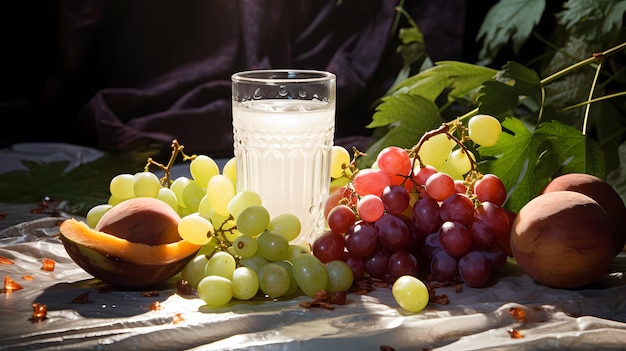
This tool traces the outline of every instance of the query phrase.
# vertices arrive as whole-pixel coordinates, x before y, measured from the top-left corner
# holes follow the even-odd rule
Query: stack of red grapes
[[[325,263],[338,258],[344,260],[352,269],[355,281],[367,276],[391,283],[403,275],[410,275],[429,280],[434,280],[444,283],[464,283],[468,286],[477,288],[489,285],[495,273],[502,269],[511,253],[509,242],[511,227],[515,214],[502,208],[506,195],[506,188],[496,175],[475,173],[463,180],[457,180],[431,166],[419,166],[412,172],[413,162],[406,150],[398,147],[387,147],[379,153],[375,167],[358,170],[350,183],[335,190],[330,196],[326,205],[326,216],[329,229],[320,235],[312,244],[312,253]]]

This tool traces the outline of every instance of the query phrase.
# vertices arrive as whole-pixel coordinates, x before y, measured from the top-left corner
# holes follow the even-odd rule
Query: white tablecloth
[[[299,302],[312,300],[302,295],[277,301],[233,302],[222,308],[209,310],[197,296],[178,296],[175,286],[177,276],[158,287],[158,296],[143,296],[142,290],[115,289],[108,291],[101,289],[105,285],[82,270],[68,256],[58,237],[58,218],[44,218],[8,228],[0,233],[0,255],[16,262],[12,264],[0,264],[0,273],[23,285],[23,289],[0,295],[0,350],[25,349],[50,350],[66,349],[167,350],[378,350],[384,345],[396,350],[552,350],[556,349],[583,350],[624,349],[626,345],[626,255],[616,257],[611,273],[592,287],[576,290],[552,289],[535,283],[510,261],[492,286],[480,289],[465,287],[457,293],[453,287],[438,288],[435,292],[449,296],[450,304],[444,305],[431,302],[421,313],[406,313],[396,304],[389,288],[380,287],[367,294],[349,294],[346,305],[336,305],[334,310],[300,307]],[[46,304],[48,311],[46,320],[32,322],[32,303]],[[519,307],[526,312],[526,323],[513,318],[509,312],[512,307]],[[56,261],[54,272],[41,270],[43,257]],[[74,298],[87,292],[89,303],[73,303]],[[524,337],[512,338],[508,332],[515,329]],[[151,310],[150,305],[158,300],[163,309]],[[25,275],[34,275],[34,280],[21,279]],[[179,315],[183,321],[174,323]]]
[[[464,287],[460,293],[449,287],[435,289],[438,295],[447,295],[451,303],[445,305],[431,303],[421,313],[406,313],[396,304],[389,288],[378,288],[364,295],[350,294],[346,305],[336,305],[334,310],[300,307],[299,302],[312,300],[304,295],[276,301],[234,302],[220,309],[207,309],[196,296],[180,296],[176,294],[176,276],[158,287],[158,296],[144,297],[141,290],[101,289],[106,285],[85,272],[70,259],[58,237],[58,219],[31,212],[36,204],[0,204],[0,213],[7,215],[0,222],[0,256],[13,260],[15,264],[0,264],[0,275],[7,276],[23,286],[21,290],[0,294],[0,350],[57,350],[61,349],[168,350],[380,350],[384,345],[396,350],[621,350],[626,349],[626,252],[617,257],[611,270],[603,280],[585,289],[571,290],[553,289],[537,284],[520,270],[513,261],[507,264],[492,286],[480,289]],[[70,168],[101,156],[101,152],[71,145],[34,143],[20,145],[0,151],[0,173],[22,168],[20,160],[70,160]],[[32,321],[33,303],[46,304],[48,311],[46,320]],[[508,311],[514,307],[524,310],[527,316],[526,323],[513,318]],[[44,257],[56,261],[55,270],[50,272],[41,269]],[[88,303],[73,303],[74,298],[88,293]],[[513,328],[524,337],[512,338],[508,332]],[[163,309],[151,310],[149,306],[158,300]],[[184,167],[175,169],[176,174],[184,174]],[[33,275],[33,280],[22,279],[26,275]],[[181,322],[174,322],[180,316]]]

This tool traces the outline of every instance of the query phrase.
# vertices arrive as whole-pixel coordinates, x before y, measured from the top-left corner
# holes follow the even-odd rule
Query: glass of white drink
[[[237,191],[250,190],[259,193],[272,218],[283,213],[290,213],[300,217],[302,228],[300,235],[293,241],[300,244],[312,242],[324,229],[323,207],[329,193],[331,151],[334,139],[336,92],[336,76],[330,72],[305,70],[280,69],[276,70],[260,70],[240,72],[232,75],[232,109],[237,178]]]

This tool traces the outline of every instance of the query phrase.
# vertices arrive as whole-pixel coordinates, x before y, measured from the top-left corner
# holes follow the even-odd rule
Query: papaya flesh
[[[117,236],[92,229],[86,223],[72,218],[62,222],[60,226],[60,238],[69,256],[82,268],[93,276],[111,284],[130,287],[138,287],[152,285],[162,282],[172,277],[182,270],[187,263],[195,256],[201,246],[192,244],[182,239],[166,244],[153,245],[133,242]]]

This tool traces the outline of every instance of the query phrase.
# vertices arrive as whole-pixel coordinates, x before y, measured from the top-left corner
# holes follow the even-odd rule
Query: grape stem
[[[148,157],[147,162],[144,168],[144,171],[149,171],[151,165],[156,166],[164,172],[164,176],[160,180],[161,185],[164,187],[169,188],[172,182],[171,177],[171,170],[179,154],[181,155],[183,161],[190,161],[196,158],[197,156],[196,154],[188,155],[184,153],[184,146],[180,144],[177,139],[174,139],[171,144],[172,152],[169,160],[166,166],[165,165],[156,161],[151,157]]]

